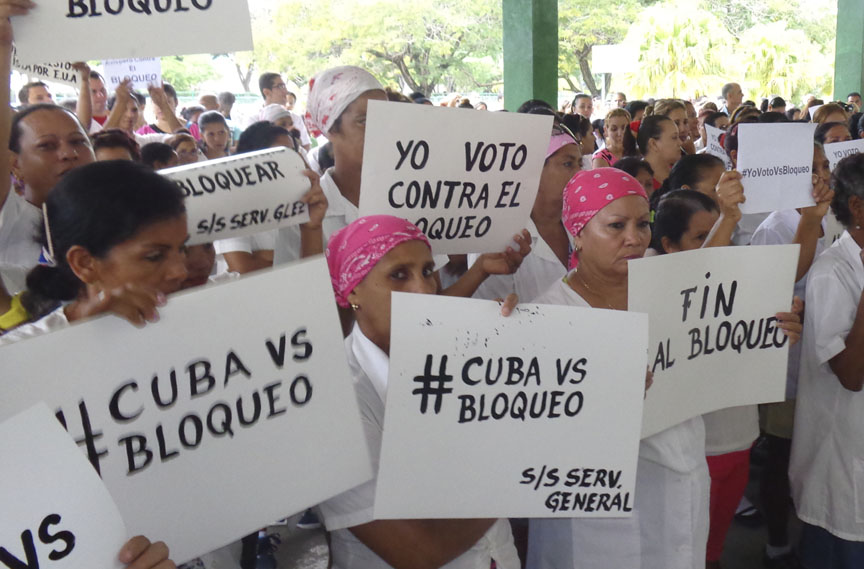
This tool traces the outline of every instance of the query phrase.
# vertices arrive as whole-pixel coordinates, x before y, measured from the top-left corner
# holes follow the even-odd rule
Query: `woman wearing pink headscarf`
[[[528,569],[608,569],[701,569],[704,565],[708,523],[709,478],[704,454],[705,434],[701,417],[696,417],[643,440],[640,446],[634,511],[631,518],[613,519],[532,519],[530,523]],[[628,261],[643,257],[651,239],[648,197],[642,185],[633,177],[619,170],[605,168],[575,174],[564,190],[563,224],[573,238],[574,247],[570,262],[571,271],[538,298],[535,302],[619,310],[628,310]]]
[[[313,133],[321,132],[332,142],[334,166],[326,171],[319,181],[328,202],[328,210],[322,225],[325,244],[332,234],[356,220],[359,215],[360,190],[367,108],[369,101],[388,101],[383,86],[366,70],[352,66],[340,66],[321,72],[310,81],[310,89],[307,101],[307,119],[314,127]],[[516,246],[513,251],[490,255],[482,255],[466,274],[447,290],[447,294],[458,296],[470,296],[490,274],[505,274],[515,270],[530,250],[530,236],[523,232],[513,236]],[[275,245],[274,265],[299,259],[302,245],[298,229],[291,227],[279,231]],[[445,256],[436,260],[439,268],[448,262]]]
[[[327,247],[327,260],[338,305],[354,310],[356,321],[352,332],[346,339],[346,349],[374,467],[377,469],[383,427],[390,352],[390,298],[393,291],[433,294],[439,289],[429,242],[418,228],[405,220],[390,216],[381,215],[360,218],[332,235]],[[334,569],[413,569],[419,567],[445,567],[449,569],[489,569],[494,561],[498,569],[519,569],[520,565],[507,519],[373,520],[375,479],[319,505],[327,528],[331,533],[331,558]],[[516,302],[513,296],[501,311],[508,315]]]
[[[568,129],[555,125],[553,129],[539,183],[539,188],[526,229],[531,234],[531,254],[527,257],[516,272],[510,275],[498,275],[488,278],[477,290],[473,296],[477,298],[490,299],[502,298],[512,293],[517,294],[521,300],[532,301],[561,277],[562,272],[567,268],[571,252],[569,236],[561,221],[563,189],[571,178],[581,169],[581,147]]]

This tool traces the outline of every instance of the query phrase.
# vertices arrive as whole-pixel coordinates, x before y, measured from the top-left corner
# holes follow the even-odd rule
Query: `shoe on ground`
[[[318,517],[311,509],[307,509],[303,514],[299,520],[296,525],[297,528],[310,530],[313,529],[317,529],[322,527],[321,522]]]

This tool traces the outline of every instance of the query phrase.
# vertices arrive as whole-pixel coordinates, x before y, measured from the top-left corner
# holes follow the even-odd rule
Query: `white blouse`
[[[860,256],[861,248],[845,231],[840,239],[815,260],[808,276],[800,376],[789,474],[798,516],[807,523],[821,527],[840,538],[853,541],[864,541],[864,391],[854,392],[845,389],[831,369],[829,361],[846,349],[846,340],[854,321],[864,285],[864,266]]]
[[[332,565],[334,569],[390,569],[389,565],[358,539],[348,528],[373,521],[376,479],[366,483],[328,500],[319,506],[327,528],[331,533],[331,547]],[[377,470],[383,431],[385,404],[389,365],[389,357],[363,334],[356,324],[353,331],[345,340],[348,362],[353,378],[373,467]],[[489,569],[492,559],[500,569],[518,569],[520,566],[508,520],[498,519],[473,547],[446,565],[444,569]]]

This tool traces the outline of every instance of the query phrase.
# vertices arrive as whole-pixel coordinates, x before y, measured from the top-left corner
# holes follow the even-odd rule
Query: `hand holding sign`
[[[144,91],[150,86],[162,86],[161,62],[160,58],[148,58],[146,59],[128,59],[108,60],[104,62],[103,69],[108,88],[116,88],[119,84],[128,79],[132,88]]]

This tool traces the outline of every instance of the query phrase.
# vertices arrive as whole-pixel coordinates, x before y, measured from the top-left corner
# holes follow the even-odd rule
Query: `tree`
[[[314,73],[332,65],[353,64],[367,68],[385,82],[393,82],[430,94],[439,86],[474,89],[479,84],[490,83],[501,76],[501,5],[497,0],[443,0],[435,4],[383,0],[372,3],[341,0],[312,4],[295,0],[288,0],[273,11],[268,21],[262,22],[256,32],[255,59],[260,69],[282,71],[297,84],[305,83]]]
[[[704,94],[716,92],[725,81],[723,76],[724,62],[731,54],[733,39],[720,21],[710,13],[703,11],[686,0],[675,1],[646,9],[629,31],[625,42],[637,47],[639,54],[639,70],[627,76],[628,90],[636,96],[664,96],[679,97]]]
[[[566,82],[570,90],[588,92],[593,96],[599,96],[601,92],[591,68],[592,47],[596,45],[617,44],[623,40],[629,28],[645,7],[657,0],[621,0],[617,2],[598,2],[594,0],[559,0],[559,77]]]
[[[163,81],[170,83],[178,91],[196,91],[203,82],[216,78],[218,74],[212,64],[213,57],[209,55],[201,55],[190,55],[166,57],[161,58]]]

